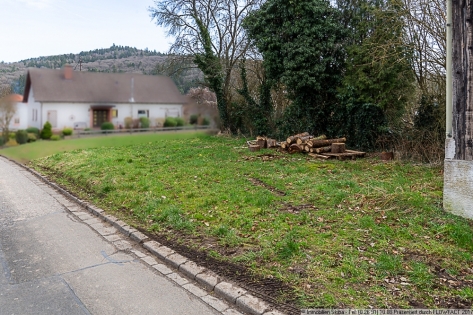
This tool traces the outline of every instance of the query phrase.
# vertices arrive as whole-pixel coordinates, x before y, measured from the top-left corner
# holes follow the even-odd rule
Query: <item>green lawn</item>
[[[446,213],[441,209],[443,176],[441,167],[397,162],[386,163],[370,158],[353,161],[320,161],[308,159],[303,155],[289,155],[268,150],[252,153],[245,149],[245,140],[196,135],[191,138],[163,141],[146,141],[127,146],[113,146],[59,153],[32,161],[31,166],[46,174],[84,199],[90,200],[133,225],[205,252],[213,257],[247,267],[254,275],[282,281],[290,287],[290,292],[280,292],[275,298],[283,302],[295,297],[297,307],[319,307],[386,308],[399,307],[432,308],[463,304],[471,306],[473,298],[473,237],[472,222]]]
[[[141,144],[156,141],[165,141],[179,139],[186,139],[195,136],[195,132],[169,132],[152,134],[148,133],[144,134],[120,135],[94,136],[67,140],[55,141],[48,141],[40,140],[36,142],[5,148],[0,150],[0,154],[21,163],[26,163],[34,159],[51,155],[60,152],[64,152],[79,149],[84,149],[102,147],[116,147],[137,144]]]

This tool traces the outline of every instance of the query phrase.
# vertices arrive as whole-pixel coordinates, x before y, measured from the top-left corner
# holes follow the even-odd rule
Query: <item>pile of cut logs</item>
[[[327,139],[325,135],[315,137],[306,132],[300,134],[294,135],[287,138],[285,142],[278,142],[273,139],[258,136],[256,140],[252,141],[248,141],[248,147],[250,151],[257,151],[263,148],[278,148],[291,154],[298,153],[306,153],[312,157],[322,159],[337,158],[341,160],[348,158],[364,157],[365,152],[354,151],[352,150],[347,150],[345,144],[347,138]]]

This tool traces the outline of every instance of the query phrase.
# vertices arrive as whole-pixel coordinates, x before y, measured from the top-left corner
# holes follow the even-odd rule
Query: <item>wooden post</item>
[[[453,28],[452,59],[452,79],[453,83],[452,96],[452,138],[447,136],[444,169],[444,196],[443,205],[445,210],[461,216],[473,219],[473,94],[473,0],[457,0],[452,2],[452,22]]]
[[[473,0],[459,0],[453,2],[453,101],[453,117],[452,136],[455,143],[455,149],[454,160],[460,160],[473,161],[473,60],[473,12]]]

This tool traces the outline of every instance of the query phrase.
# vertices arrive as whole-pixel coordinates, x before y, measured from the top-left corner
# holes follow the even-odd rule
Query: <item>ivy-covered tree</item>
[[[251,13],[244,23],[250,38],[263,56],[266,78],[271,85],[281,83],[285,86],[288,98],[293,102],[286,110],[280,123],[278,132],[282,136],[299,132],[306,131],[318,134],[327,132],[337,105],[336,93],[342,79],[344,64],[344,55],[343,45],[346,35],[346,31],[339,21],[338,11],[332,7],[328,1],[322,0],[268,0],[257,10]]]

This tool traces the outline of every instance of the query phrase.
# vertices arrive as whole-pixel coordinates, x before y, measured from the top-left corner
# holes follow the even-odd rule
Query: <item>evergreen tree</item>
[[[288,98],[293,102],[286,110],[283,120],[279,125],[279,134],[283,136],[304,131],[315,133],[324,133],[330,128],[332,113],[336,110],[337,104],[336,98],[337,88],[341,82],[344,65],[344,58],[343,43],[347,32],[339,22],[338,12],[332,7],[328,1],[320,0],[267,0],[259,10],[253,12],[245,21],[244,25],[248,32],[249,36],[263,56],[266,78],[270,84],[282,83],[286,88]]]

